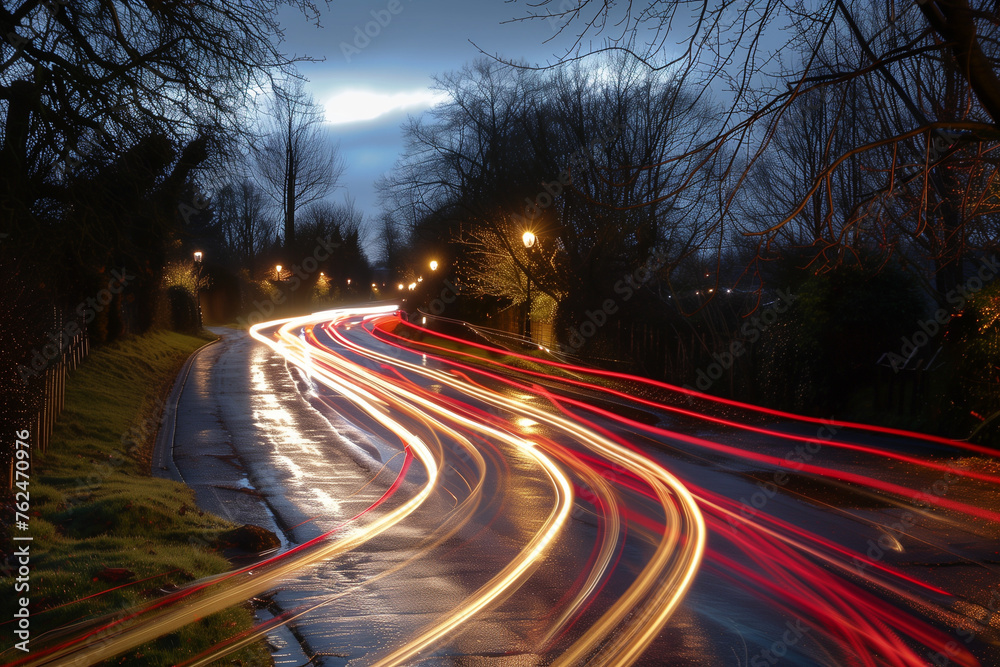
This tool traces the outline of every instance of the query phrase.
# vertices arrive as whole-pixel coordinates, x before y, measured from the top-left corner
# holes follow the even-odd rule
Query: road
[[[255,344],[233,337],[193,369],[185,398],[202,416],[179,418],[172,459],[204,507],[271,527],[286,538],[280,553],[211,581],[199,582],[100,631],[101,642],[77,638],[30,664],[54,664],[69,655],[94,662],[209,612],[270,591],[278,618],[188,664],[207,664],[282,622],[293,627],[317,662],[328,665],[777,665],[983,665],[1000,664],[1000,575],[1000,466],[989,450],[932,437],[778,413],[686,392],[675,387],[465,342],[401,321],[390,306],[328,312],[254,327]],[[203,463],[207,455],[226,462],[228,472]]]

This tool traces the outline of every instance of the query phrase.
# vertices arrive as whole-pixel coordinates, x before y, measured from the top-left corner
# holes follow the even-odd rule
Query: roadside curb
[[[155,440],[151,466],[153,476],[173,480],[192,488],[184,478],[174,460],[174,442],[176,431],[178,413],[177,409],[193,365],[200,354],[210,347],[223,341],[224,337],[220,335],[216,340],[209,342],[193,351],[178,373],[164,406],[160,421],[160,427]],[[313,654],[307,642],[290,623],[286,623],[271,628],[264,636],[274,662],[280,660],[286,663],[290,660],[297,664],[308,664],[314,660],[307,657]],[[291,544],[288,534],[278,514],[266,499],[262,497],[261,502],[265,504],[275,520],[277,529],[283,532],[284,543]],[[273,611],[257,610],[253,613],[258,624],[266,621]],[[277,604],[272,605],[279,613],[284,611]]]
[[[160,426],[154,444],[151,460],[151,472],[154,477],[166,478],[187,484],[176,465],[173,458],[174,435],[176,431],[177,407],[187,381],[193,363],[197,356],[209,347],[223,340],[221,336],[217,339],[209,342],[193,351],[178,373],[165,403],[160,420]]]

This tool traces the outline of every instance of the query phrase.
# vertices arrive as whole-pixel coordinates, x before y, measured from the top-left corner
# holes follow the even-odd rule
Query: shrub
[[[809,278],[799,288],[796,301],[783,321],[763,334],[760,344],[764,350],[757,371],[758,383],[768,402],[789,409],[822,413],[839,412],[846,408],[850,394],[873,383],[877,359],[886,351],[898,347],[900,338],[909,334],[924,313],[924,303],[912,278],[892,266],[878,270],[852,264]]]
[[[171,321],[171,328],[177,332],[186,333],[196,333],[199,327],[197,303],[191,293],[185,287],[178,285],[167,288],[167,297],[170,305]]]

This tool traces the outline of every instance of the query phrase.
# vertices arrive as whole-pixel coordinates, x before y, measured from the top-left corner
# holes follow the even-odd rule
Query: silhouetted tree
[[[246,269],[251,276],[256,276],[258,267],[258,259],[273,236],[273,226],[267,214],[266,197],[253,180],[246,178],[234,183],[228,183],[217,192],[213,202],[217,212],[219,230],[223,236],[227,247],[234,257],[238,267]]]
[[[266,133],[262,146],[256,151],[257,169],[267,192],[281,208],[285,249],[289,250],[295,246],[295,215],[301,208],[325,198],[336,185],[345,169],[345,165],[323,124],[323,112],[305,92],[301,80],[291,79],[282,87],[276,86],[269,106]]]
[[[988,220],[996,206],[976,203],[996,199],[991,155],[1000,139],[1000,15],[990,0],[931,0],[914,4],[866,0],[838,0],[813,7],[797,2],[748,2],[736,7],[728,3],[652,0],[642,3],[561,2],[545,0],[534,4],[520,20],[535,19],[558,23],[561,31],[576,31],[577,39],[557,63],[578,60],[594,53],[588,46],[598,33],[607,40],[600,50],[627,53],[653,70],[667,71],[690,89],[726,96],[727,109],[718,128],[691,150],[709,157],[723,151],[742,158],[732,162],[719,182],[726,205],[717,210],[718,230],[732,207],[749,195],[740,192],[755,172],[767,173],[788,149],[796,151],[787,158],[807,162],[793,167],[811,180],[784,192],[785,200],[758,202],[763,206],[780,205],[766,227],[741,230],[757,240],[761,258],[767,258],[775,242],[799,234],[785,229],[807,222],[813,227],[815,261],[836,263],[876,244],[883,256],[918,246],[933,267],[939,294],[958,281],[970,239],[989,240],[966,226]],[[809,122],[809,154],[785,140],[795,122]],[[914,192],[916,205],[905,205],[904,197],[885,205],[902,190]],[[806,120],[801,111],[820,99],[826,108],[812,110]],[[605,32],[611,25],[624,29]]]

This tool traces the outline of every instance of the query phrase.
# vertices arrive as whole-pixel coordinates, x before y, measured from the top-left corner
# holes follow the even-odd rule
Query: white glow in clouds
[[[371,120],[396,111],[430,107],[446,100],[448,96],[443,92],[424,89],[391,93],[366,90],[344,90],[323,99],[326,122],[333,124],[344,124]]]

